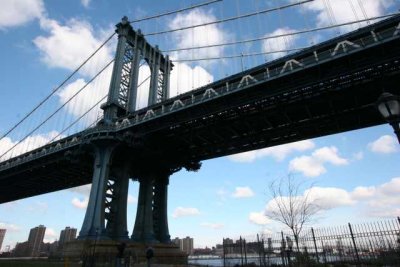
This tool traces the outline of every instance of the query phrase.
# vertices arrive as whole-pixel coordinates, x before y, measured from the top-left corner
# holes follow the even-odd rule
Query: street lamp
[[[376,104],[379,111],[383,117],[393,128],[399,142],[400,144],[400,97],[386,92],[385,92],[381,94],[381,95],[378,99],[377,103]]]

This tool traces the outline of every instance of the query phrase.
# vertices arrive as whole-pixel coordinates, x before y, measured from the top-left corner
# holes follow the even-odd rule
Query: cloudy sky
[[[178,172],[170,178],[168,211],[171,237],[193,236],[195,240],[195,247],[211,246],[221,242],[223,237],[278,231],[283,227],[265,217],[265,213],[275,207],[267,186],[272,181],[289,175],[305,184],[298,197],[308,194],[311,201],[317,202],[322,209],[313,225],[336,225],[392,218],[400,215],[400,171],[398,165],[400,158],[400,148],[389,125],[374,127],[206,161],[198,173]],[[0,135],[4,134],[47,95],[57,88],[53,96],[19,127],[0,141],[0,154],[17,145],[6,157],[11,157],[58,138],[85,128],[101,116],[98,106],[107,92],[117,38],[112,38],[93,58],[59,89],[59,84],[113,33],[115,24],[126,14],[131,20],[184,8],[202,1],[141,1],[73,0],[69,1],[15,0],[3,2],[0,11]],[[399,10],[399,0],[319,0],[274,12],[264,12],[269,8],[300,2],[296,0],[263,1],[259,0],[224,0],[217,3],[175,14],[133,24],[134,28],[140,28],[151,44],[157,44],[173,58],[175,66],[171,78],[171,95],[179,94],[237,72],[282,56],[286,52],[270,53],[308,46],[368,24],[361,22],[333,29],[303,34],[289,35],[298,31],[384,15]],[[66,226],[81,228],[90,186],[75,188],[0,205],[0,227],[8,230],[2,249],[27,239],[30,228],[43,224],[47,227],[45,241],[53,241],[59,238],[59,232]],[[128,218],[129,230],[133,228],[139,184],[130,182],[128,205]],[[156,33],[243,15],[255,12],[262,13],[243,19],[162,34]],[[144,81],[138,95],[138,108],[146,107],[148,67],[142,66],[140,81]],[[259,41],[191,50],[171,51],[177,49],[243,41],[250,39],[260,39]],[[62,105],[62,109],[42,127],[35,129],[50,113]],[[65,128],[93,107],[81,120],[65,131]],[[199,60],[194,59],[219,58],[227,56],[238,56],[231,59]],[[104,68],[102,72],[92,83],[88,82]],[[283,33],[286,37],[272,38]],[[264,55],[246,56],[254,53]],[[313,185],[310,192],[307,185]]]

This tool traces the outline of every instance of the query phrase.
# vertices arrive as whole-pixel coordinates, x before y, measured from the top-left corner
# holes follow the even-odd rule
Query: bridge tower
[[[148,106],[169,98],[169,78],[173,65],[168,56],[164,57],[157,45],[153,48],[146,40],[140,30],[135,31],[130,24],[127,17],[124,17],[120,23],[116,25],[116,31],[118,35],[118,41],[113,70],[107,102],[101,107],[104,111],[104,122],[109,125],[118,118],[127,114],[132,113],[136,110],[137,100],[139,71],[140,69],[140,63],[143,59],[149,66],[151,71],[150,82],[150,88],[148,102]]]
[[[104,240],[129,241],[143,243],[170,243],[170,238],[167,219],[167,192],[169,177],[176,169],[171,168],[153,160],[150,167],[143,166],[134,161],[142,155],[131,155],[139,151],[126,149],[126,143],[119,138],[107,136],[90,142],[95,160],[93,168],[92,186],[84,221],[78,239],[83,240],[97,239]],[[104,110],[104,118],[99,124],[106,126],[113,125],[122,117],[126,117],[136,111],[140,62],[144,60],[149,66],[151,71],[148,104],[151,105],[167,99],[169,95],[169,77],[173,65],[167,55],[165,58],[157,46],[153,47],[146,40],[140,30],[135,31],[130,24],[127,17],[124,17],[121,22],[116,25],[118,37],[117,47],[107,102],[100,107]],[[135,223],[132,235],[128,238],[127,221],[127,207],[128,185],[131,178],[140,182],[138,205]],[[144,158],[151,158],[147,152]]]

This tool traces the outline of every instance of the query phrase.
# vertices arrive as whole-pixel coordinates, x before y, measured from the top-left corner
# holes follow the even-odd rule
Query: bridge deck
[[[0,203],[90,183],[93,161],[88,143],[100,139],[113,139],[130,148],[128,153],[138,166],[146,164],[148,157],[173,166],[180,166],[190,161],[197,161],[346,131],[368,127],[384,123],[374,105],[383,88],[400,96],[400,49],[399,28],[400,15],[392,18],[312,47],[305,50],[257,67],[141,110],[121,119],[113,126],[93,128],[5,162],[0,163]]]

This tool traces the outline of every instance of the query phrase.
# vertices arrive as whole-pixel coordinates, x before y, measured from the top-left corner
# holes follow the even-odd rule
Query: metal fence
[[[240,237],[236,240],[228,238],[223,240],[223,266],[230,266],[339,266],[400,266],[400,217],[394,220],[389,220],[372,223],[356,224],[349,224],[344,226],[316,229],[312,228],[303,230],[299,236],[297,243],[293,233],[284,232],[268,235],[261,235],[246,237]]]

